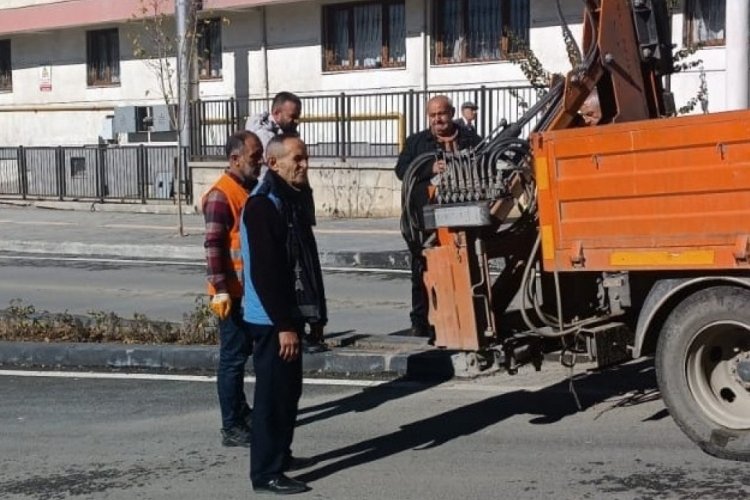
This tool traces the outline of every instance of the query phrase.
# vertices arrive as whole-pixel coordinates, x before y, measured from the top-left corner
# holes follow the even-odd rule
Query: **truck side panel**
[[[571,270],[748,269],[748,236],[750,232],[750,111],[741,111],[708,115],[665,119],[541,133],[533,138],[536,177],[539,195],[544,270]]]

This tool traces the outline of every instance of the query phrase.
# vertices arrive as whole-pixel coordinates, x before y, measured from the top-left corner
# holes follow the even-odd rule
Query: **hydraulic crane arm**
[[[672,72],[673,64],[668,9],[664,0],[587,0],[584,17],[583,42],[583,62],[567,75],[561,106],[546,130],[557,130],[569,128],[576,124],[578,111],[591,92],[597,89],[602,110],[602,124],[627,122],[667,116],[673,113],[674,107],[671,97],[664,92],[661,77]]]

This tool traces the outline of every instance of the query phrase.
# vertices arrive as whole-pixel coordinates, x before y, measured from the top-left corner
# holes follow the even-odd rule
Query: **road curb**
[[[20,342],[0,341],[0,366],[19,368],[92,369],[185,372],[213,372],[218,367],[218,346],[129,345],[115,344]],[[308,376],[343,377],[351,376],[366,377],[402,377],[445,380],[461,375],[454,367],[455,353],[433,349],[414,349],[400,352],[386,351],[379,352],[340,348],[336,348],[323,353],[305,354],[303,358],[303,372]],[[253,373],[252,358],[246,366],[248,373]]]
[[[98,257],[142,259],[162,259],[204,261],[205,255],[203,247],[193,246],[160,245],[102,244],[83,242],[60,242],[38,241],[5,240],[0,242],[0,252],[23,254],[33,254]]]
[[[1,198],[0,204],[10,206],[26,208],[32,207],[42,210],[77,211],[121,213],[171,215],[177,215],[178,211],[176,204],[170,201],[159,202],[152,200],[145,204],[140,202],[126,202],[108,201],[103,203],[98,200],[77,201],[69,200],[64,201],[12,198]],[[197,213],[193,205],[183,202],[182,211],[185,216]]]
[[[180,260],[205,263],[205,249],[201,246],[154,245],[104,244],[80,242],[60,242],[38,241],[5,240],[0,242],[0,252],[19,254],[27,254],[109,258],[123,258],[145,260]],[[329,267],[364,268],[378,268],[403,270],[410,269],[410,259],[408,251],[373,251],[369,252],[351,251],[324,251],[319,253],[321,265]]]

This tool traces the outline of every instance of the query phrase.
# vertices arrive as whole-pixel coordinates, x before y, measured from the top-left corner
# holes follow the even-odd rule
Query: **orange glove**
[[[224,320],[228,318],[230,314],[231,310],[231,305],[232,303],[229,294],[225,293],[217,293],[211,300],[209,306],[211,310],[220,320]]]

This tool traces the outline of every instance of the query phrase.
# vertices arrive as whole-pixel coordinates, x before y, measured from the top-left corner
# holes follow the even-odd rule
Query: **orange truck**
[[[422,243],[427,266],[424,276],[437,347],[475,352],[491,361],[502,362],[511,373],[520,362],[539,361],[545,349],[562,349],[570,354],[585,346],[601,365],[654,355],[658,384],[665,404],[681,429],[706,452],[719,457],[750,462],[750,111],[678,117],[662,84],[673,65],[665,1],[588,0],[585,13],[582,64],[556,84],[519,124],[500,130],[473,151],[437,153],[449,166],[437,182],[434,202],[424,210],[424,225],[417,228],[414,210],[405,198],[405,234]],[[602,117],[598,125],[584,128],[577,111],[594,90],[598,93]],[[516,138],[522,125],[533,118],[537,126],[528,140]]]

